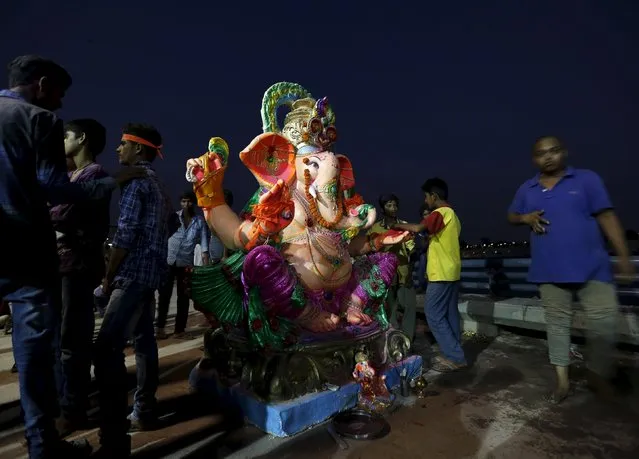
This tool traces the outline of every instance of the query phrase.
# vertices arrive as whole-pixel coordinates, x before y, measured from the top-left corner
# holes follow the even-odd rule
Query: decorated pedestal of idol
[[[239,216],[224,202],[223,179],[229,158],[229,149],[223,138],[211,138],[206,154],[187,162],[186,177],[192,184],[209,225],[233,254],[217,265],[196,267],[191,276],[191,295],[196,307],[206,315],[213,328],[205,335],[205,356],[191,374],[191,383],[197,390],[214,385],[217,391],[235,398],[250,421],[269,433],[282,436],[296,433],[358,403],[365,407],[386,407],[391,400],[387,388],[397,384],[400,371],[407,367],[415,377],[421,370],[421,358],[408,356],[410,341],[406,335],[390,327],[383,307],[398,264],[394,255],[380,250],[385,246],[399,243],[409,237],[408,233],[392,231],[367,237],[366,230],[374,224],[377,212],[355,192],[355,175],[349,158],[332,150],[337,137],[335,116],[326,98],[316,100],[299,84],[283,82],[272,85],[264,94],[261,113],[264,130],[239,154],[241,162],[253,173],[260,187]],[[370,378],[362,378],[354,356],[366,356],[366,365],[376,369],[381,385],[370,385]],[[282,127],[278,126],[277,113],[281,106],[289,107]],[[363,381],[367,384],[364,392],[358,390]]]

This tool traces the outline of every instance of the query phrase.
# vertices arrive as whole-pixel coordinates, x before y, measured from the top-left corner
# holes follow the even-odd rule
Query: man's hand
[[[202,265],[205,266],[209,265],[210,261],[209,254],[207,253],[202,253]]]
[[[386,232],[380,235],[381,239],[381,245],[393,245],[397,244],[402,243],[412,238],[412,234],[408,231],[402,231],[393,229]]]
[[[551,223],[542,217],[545,211],[541,210],[539,211],[535,211],[521,216],[521,221],[525,224],[531,227],[534,232],[538,234],[543,234],[547,231],[544,225],[548,225]]]
[[[408,231],[414,233],[419,233],[424,230],[424,229],[423,225],[419,224],[397,223],[392,225],[391,229],[393,230],[402,231]]]
[[[401,243],[405,241],[411,237],[411,233],[407,231],[389,230],[381,234],[373,233],[368,236],[368,241],[371,251],[379,251],[385,246],[390,246]]]
[[[619,272],[617,277],[619,284],[629,285],[634,281],[635,275],[635,267],[629,257],[621,257],[617,263]]]
[[[102,285],[102,291],[104,295],[110,295],[111,291],[110,288],[111,282],[108,281],[108,279],[104,278],[101,285]]]
[[[140,167],[124,167],[116,174],[114,178],[119,186],[123,186],[130,181],[137,178],[142,178],[147,176],[147,169]]]

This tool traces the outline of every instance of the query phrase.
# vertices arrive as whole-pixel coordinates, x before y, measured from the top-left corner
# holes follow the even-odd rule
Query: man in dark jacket
[[[58,413],[57,394],[53,369],[58,337],[60,295],[56,241],[47,205],[106,197],[120,183],[141,173],[123,174],[117,181],[110,177],[83,183],[69,182],[65,158],[63,124],[53,112],[61,107],[65,91],[72,85],[71,77],[62,67],[52,61],[35,56],[20,56],[8,64],[10,89],[0,91],[0,226],[2,233],[0,240],[0,298],[12,303],[14,354],[18,370],[21,402],[24,411],[25,431],[30,459],[50,458],[56,455],[68,458],[86,457],[92,452],[88,443],[68,443],[61,441],[53,422]],[[32,241],[28,244],[17,244],[19,240]]]

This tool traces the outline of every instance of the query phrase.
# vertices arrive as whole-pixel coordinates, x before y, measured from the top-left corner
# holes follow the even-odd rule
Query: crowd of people
[[[95,369],[100,411],[100,448],[93,457],[125,457],[131,454],[130,428],[145,429],[157,423],[158,349],[156,339],[167,338],[166,324],[174,282],[177,286],[177,310],[174,335],[185,337],[189,307],[185,278],[190,267],[219,262],[228,253],[196,209],[196,197],[191,191],[181,195],[181,210],[174,211],[167,191],[151,165],[162,153],[162,136],[154,126],[136,123],[124,125],[117,152],[122,169],[113,178],[95,161],[107,142],[106,129],[94,119],[75,119],[64,124],[55,114],[73,79],[59,64],[36,56],[20,56],[8,64],[9,89],[0,91],[0,227],[4,228],[0,244],[0,299],[12,305],[13,343],[30,458],[88,457],[93,450],[87,442],[65,442],[63,437],[86,426],[92,363]],[[594,172],[568,167],[565,145],[555,136],[538,138],[533,147],[533,159],[540,173],[518,189],[508,214],[509,223],[531,227],[531,282],[538,284],[546,313],[550,361],[557,370],[557,386],[549,399],[560,403],[570,392],[568,373],[572,296],[577,293],[589,319],[591,384],[600,392],[609,395],[610,351],[615,342],[616,293],[602,231],[618,253],[622,280],[631,280],[634,274],[623,232],[601,179]],[[381,219],[368,231],[371,236],[391,230],[411,231],[416,237],[386,249],[395,253],[400,263],[387,305],[390,321],[414,340],[416,319],[416,292],[426,289],[426,320],[439,346],[440,356],[433,361],[433,369],[441,372],[458,371],[468,366],[462,345],[458,299],[461,270],[460,245],[461,222],[449,202],[448,184],[434,177],[422,185],[425,203],[420,212],[420,223],[411,224],[398,218],[399,199],[393,194],[380,196]],[[137,384],[132,412],[128,411],[124,348],[132,337],[135,349]],[[105,265],[103,247],[109,229],[111,192],[121,187],[117,228]],[[94,343],[94,302],[106,311]],[[17,240],[39,241],[39,244],[16,244]],[[226,203],[232,205],[232,193],[225,191]],[[403,309],[401,325],[398,310]]]
[[[607,399],[613,399],[615,395],[609,380],[613,374],[611,354],[616,344],[618,312],[618,300],[606,239],[618,257],[618,282],[633,283],[635,269],[630,256],[624,231],[601,178],[593,171],[573,168],[567,164],[567,148],[557,136],[542,136],[534,142],[532,159],[539,172],[518,189],[508,212],[508,222],[529,227],[531,240],[531,264],[527,281],[538,285],[546,321],[550,362],[556,370],[556,386],[546,397],[553,403],[561,403],[571,392],[569,373],[573,296],[577,296],[586,313],[589,363],[588,384],[595,392]],[[442,372],[457,371],[467,366],[461,340],[460,317],[457,305],[461,267],[459,240],[461,229],[460,221],[448,202],[448,186],[441,179],[430,179],[423,186],[426,207],[420,224],[409,224],[396,218],[396,210],[400,200],[393,196],[379,198],[383,216],[380,226],[427,235],[426,277],[427,282],[425,312],[429,328],[439,345],[440,354],[434,361],[432,369]],[[404,309],[403,328],[412,338],[415,319],[414,292],[398,292],[418,287],[422,279],[417,275],[418,283],[413,286],[404,281],[414,247],[413,243],[405,243],[400,247],[388,248],[397,252],[400,260],[396,289],[391,292],[389,312],[395,318],[397,303]]]
[[[30,458],[89,457],[93,448],[86,442],[66,442],[62,438],[89,425],[87,414],[92,363],[95,369],[100,409],[100,448],[93,457],[125,457],[131,455],[130,428],[144,429],[157,421],[156,394],[159,371],[155,324],[155,293],[159,290],[158,338],[166,337],[164,330],[174,279],[178,278],[178,309],[175,334],[180,337],[185,332],[189,305],[181,280],[186,269],[193,266],[195,245],[201,245],[203,263],[211,262],[209,251],[214,245],[217,259],[225,255],[217,238],[209,233],[206,223],[194,211],[196,200],[192,192],[181,197],[182,209],[174,213],[169,196],[151,164],[162,155],[162,136],[154,126],[133,123],[124,125],[117,152],[122,169],[113,178],[95,161],[106,145],[106,129],[94,119],[75,119],[64,124],[55,114],[72,82],[71,76],[59,64],[37,56],[20,56],[8,64],[9,89],[0,91],[0,222],[4,230],[0,245],[0,295],[4,309],[11,305],[12,338],[27,444]],[[135,348],[137,383],[133,411],[129,413],[124,349],[131,338]],[[109,229],[111,193],[119,186],[121,191],[117,229],[105,265],[104,244]],[[94,342],[95,316],[94,303],[105,313]],[[19,250],[16,240],[39,240]]]

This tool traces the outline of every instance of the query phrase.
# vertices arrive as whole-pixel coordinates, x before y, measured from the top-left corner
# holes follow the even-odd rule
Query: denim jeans
[[[92,276],[79,271],[64,274],[61,281],[62,289],[62,312],[60,349],[61,347],[61,366],[63,377],[62,395],[60,402],[63,415],[68,419],[81,419],[86,416],[88,405],[88,397],[91,381],[91,350],[93,343],[95,320],[93,305],[93,291],[99,282]]]
[[[134,410],[139,418],[155,414],[156,399],[155,395],[158,384],[158,350],[154,334],[153,323],[155,312],[154,289],[132,282],[116,281],[94,347],[94,358],[95,372],[99,393],[100,409],[101,415],[100,426],[101,444],[107,444],[111,441],[118,442],[127,434],[130,424],[127,419],[128,409],[127,372],[124,360],[124,351],[128,337],[133,336],[134,340],[137,381],[137,388],[134,398]]]
[[[425,313],[429,327],[439,345],[442,355],[447,359],[457,364],[466,364],[465,355],[461,343],[461,320],[458,308],[458,294],[459,282],[439,282],[429,282],[426,291],[426,296]]]
[[[54,421],[59,414],[58,397],[55,374],[55,366],[59,325],[59,291],[52,285],[20,285],[7,279],[0,278],[0,297],[12,303],[13,329],[12,339],[14,356],[18,372],[20,394],[25,426],[25,436],[27,440],[30,459],[44,458],[48,449],[53,448],[59,440]]]
[[[582,284],[543,284],[539,286],[542,303],[545,309],[545,315],[550,364],[557,366],[570,366],[570,352],[571,332],[573,316],[573,295],[576,294],[583,308],[586,317],[587,355],[589,369],[594,372],[604,377],[610,377],[614,366],[613,353],[616,343],[619,314],[616,289],[613,284],[596,281],[592,281]]]

